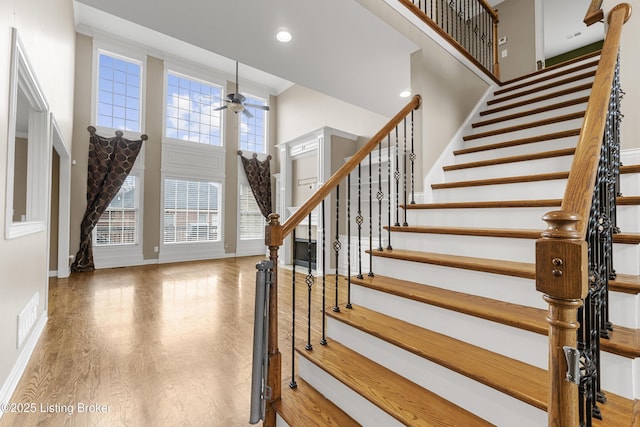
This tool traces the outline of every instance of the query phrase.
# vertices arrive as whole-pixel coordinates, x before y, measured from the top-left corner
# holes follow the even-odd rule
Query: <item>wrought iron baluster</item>
[[[335,300],[333,310],[335,312],[340,312],[339,303],[338,301],[339,297],[338,293],[339,289],[339,276],[338,272],[339,258],[339,254],[341,246],[339,235],[339,210],[340,188],[339,183],[336,187],[336,204],[335,239],[333,244],[333,248],[335,252]]]
[[[361,163],[358,166],[358,214],[356,218],[356,223],[358,227],[358,272],[357,279],[363,279],[362,270],[362,229],[363,219],[361,205]]]
[[[400,215],[399,214],[399,194],[400,190],[399,183],[400,178],[399,163],[399,143],[398,126],[396,126],[395,131],[395,141],[396,139],[395,148],[395,170],[394,174],[395,184],[395,206],[396,214],[395,218],[396,220],[394,226],[400,226],[399,219]]]
[[[321,221],[322,231],[321,236],[322,242],[321,246],[322,260],[322,337],[320,341],[321,345],[327,345],[326,336],[326,273],[327,275],[326,266],[326,232],[325,209],[325,199],[323,199],[321,203]]]
[[[404,198],[403,196],[404,207],[403,211],[404,213],[404,217],[403,226],[408,226],[407,219],[407,174],[408,176],[407,169],[407,121],[406,116],[403,120],[404,129],[403,138],[403,192]]]
[[[352,307],[351,300],[351,172],[347,177],[347,303],[345,307],[349,309],[353,308]]]
[[[412,109],[411,114],[411,151],[409,156],[411,164],[411,199],[410,204],[415,204],[415,175],[414,171],[416,156],[414,148],[414,112]],[[406,217],[406,206],[405,208],[405,219]]]
[[[378,201],[378,242],[379,244],[377,250],[379,251],[383,251],[382,242],[382,201],[384,197],[384,193],[382,191],[382,170],[381,172],[382,164],[382,142],[380,142],[378,146],[378,190],[376,194]]]
[[[308,289],[308,301],[307,324],[307,343],[305,347],[306,350],[312,350],[313,348],[311,341],[311,320],[312,288],[314,281],[314,277],[312,273],[312,234],[311,230],[312,224],[312,217],[311,212],[308,216],[308,229],[307,252],[307,256],[308,270],[307,275],[305,279]]]
[[[368,169],[369,171],[369,202],[369,271],[368,276],[373,278],[374,274],[372,269],[373,251],[373,195],[372,172],[372,166],[373,168],[371,151],[368,156],[369,165]]]
[[[292,361],[291,365],[291,378],[289,383],[289,387],[293,389],[297,387],[297,383],[295,377],[295,343],[296,309],[296,265],[293,261],[292,270],[292,319],[291,342],[291,357]],[[292,232],[292,239],[295,245],[296,239],[296,233],[295,228]]]
[[[387,140],[388,144],[387,149],[387,176],[388,198],[387,207],[388,219],[387,223],[388,227],[388,240],[387,249],[390,250],[392,249],[391,240],[391,226],[392,216],[391,212],[392,198],[391,190],[392,192],[391,181],[391,135],[389,132]]]

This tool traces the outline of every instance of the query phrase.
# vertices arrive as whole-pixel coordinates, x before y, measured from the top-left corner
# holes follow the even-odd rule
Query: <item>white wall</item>
[[[9,2],[2,0],[0,4],[0,198],[0,223],[4,229],[5,216],[9,87],[9,66],[11,59],[12,27],[16,27],[50,108],[58,123],[65,143],[70,147],[73,112],[75,30],[72,0],[22,0]],[[45,299],[48,287],[48,265],[47,252],[49,244],[47,230],[10,240],[5,240],[3,232],[0,238],[0,336],[0,401],[4,401],[2,394],[11,391],[9,379],[21,374],[20,363],[24,362],[24,347],[16,349],[17,316],[36,292],[40,293],[39,319],[45,319]]]

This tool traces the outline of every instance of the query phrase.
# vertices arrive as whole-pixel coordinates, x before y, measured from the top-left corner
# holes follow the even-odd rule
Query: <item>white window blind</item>
[[[98,222],[95,228],[95,233],[93,241],[94,246],[132,245],[137,243],[138,192],[137,189],[137,177],[133,175],[129,175],[126,179],[120,190]]]
[[[214,241],[220,241],[221,222],[220,217],[221,198],[220,183],[201,181],[194,181],[175,179],[164,179],[164,204],[163,227],[164,233],[163,242],[167,244]]]
[[[173,72],[167,72],[166,122],[165,136],[169,138],[218,146],[222,146],[221,135],[221,111],[213,111],[219,106],[222,95],[222,87],[193,79]]]
[[[241,183],[239,190],[239,213],[240,217],[239,224],[239,236],[240,240],[263,239],[264,237],[265,220],[260,211],[250,187],[248,183]]]

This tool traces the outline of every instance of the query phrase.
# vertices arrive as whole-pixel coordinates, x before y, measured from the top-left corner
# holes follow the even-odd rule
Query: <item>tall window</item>
[[[141,79],[142,67],[141,63],[122,57],[99,51],[98,66],[97,125],[102,127],[137,132],[141,131]]]
[[[214,241],[220,241],[221,223],[220,213],[221,199],[220,183],[214,182],[181,180],[177,179],[165,179],[164,186],[164,221],[163,225],[164,235],[163,240],[165,244]]]
[[[239,236],[240,240],[260,239],[264,238],[265,220],[260,211],[250,187],[247,183],[241,183],[239,187]]]
[[[134,175],[129,175],[119,191],[97,223],[95,229],[93,242],[95,246],[128,245],[137,244],[138,195],[137,184],[137,177]]]
[[[173,72],[167,72],[166,124],[165,137],[218,146],[222,145],[221,138],[221,112],[213,110],[219,106],[222,95],[222,88],[205,82],[196,80]]]
[[[239,146],[241,150],[259,153],[266,153],[266,111],[258,108],[247,106],[246,109],[250,116],[241,113],[241,118],[240,139]],[[245,103],[249,104],[266,105],[266,100],[264,99],[245,94],[246,98]]]

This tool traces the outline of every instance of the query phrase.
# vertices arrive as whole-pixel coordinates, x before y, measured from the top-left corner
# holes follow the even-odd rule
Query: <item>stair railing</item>
[[[583,21],[588,27],[595,23],[603,20],[604,18],[602,7],[603,0],[592,0]]]
[[[268,328],[267,371],[266,387],[270,392],[267,398],[263,426],[270,427],[277,425],[274,404],[281,398],[282,368],[278,340],[278,254],[285,238],[291,234],[296,241],[296,230],[302,224],[302,232],[307,235],[307,257],[304,281],[307,286],[307,308],[306,312],[307,330],[304,349],[313,351],[311,320],[312,288],[316,284],[312,269],[311,236],[312,216],[313,210],[320,210],[317,227],[321,231],[323,256],[318,270],[322,278],[322,294],[321,337],[318,344],[325,345],[325,304],[329,287],[334,286],[335,293],[332,311],[340,311],[338,270],[342,246],[346,243],[347,257],[347,300],[341,304],[350,309],[350,277],[353,269],[361,278],[363,261],[362,238],[363,228],[367,236],[370,250],[375,250],[374,233],[378,244],[377,250],[382,250],[383,216],[387,219],[386,229],[391,229],[394,209],[396,223],[401,221],[406,225],[406,209],[404,218],[400,218],[400,203],[407,204],[414,203],[414,166],[416,158],[413,148],[413,111],[420,107],[421,97],[417,95],[392,118],[334,174],[297,210],[281,225],[279,213],[269,215],[265,236],[272,268],[271,284],[269,288]],[[296,343],[296,267],[294,262],[292,278],[293,309],[291,338],[292,342],[291,380],[288,386],[296,388],[294,347]],[[327,257],[324,253],[326,245],[325,238],[333,239],[328,248],[334,252],[335,279],[327,274]],[[335,208],[335,236],[325,236],[325,213]],[[351,246],[351,226],[358,228],[357,265],[352,265]],[[347,231],[347,242],[340,241],[341,220]],[[352,178],[357,180],[357,199],[351,191]],[[368,275],[373,276],[370,254]],[[384,162],[386,178],[382,180]],[[373,182],[373,174],[377,174],[377,182]],[[333,200],[326,204],[325,200],[330,196]],[[363,178],[362,168],[368,169]],[[391,249],[389,240],[386,249]],[[352,216],[352,210],[358,215]]]
[[[495,81],[499,83],[500,73],[498,59],[498,12],[489,5],[486,0],[397,0],[404,6],[447,41],[463,55],[482,70]]]
[[[619,126],[622,116],[619,109],[622,92],[620,88],[618,55],[622,28],[631,15],[631,5],[625,3],[615,6],[608,16],[609,25],[606,36],[560,210],[547,213],[543,218],[549,226],[536,243],[536,289],[542,293],[549,306],[549,375],[548,426],[592,426],[592,417],[602,418],[597,404],[607,401],[600,389],[599,338],[607,338],[611,326],[608,320],[608,280],[615,277],[612,259],[612,234],[618,231],[616,225],[616,198],[619,194],[620,140]]]

